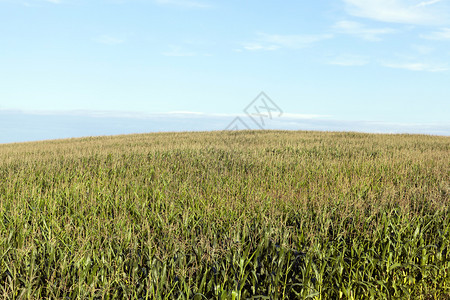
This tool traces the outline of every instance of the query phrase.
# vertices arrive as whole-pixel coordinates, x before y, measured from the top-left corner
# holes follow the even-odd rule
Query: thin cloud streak
[[[443,0],[431,0],[429,1],[425,1],[421,2],[414,7],[423,7],[435,4],[442,1]]]
[[[330,34],[311,34],[287,35],[275,34],[259,33],[257,38],[252,42],[246,43],[242,46],[246,50],[253,51],[262,50],[267,51],[271,51],[280,49],[284,48],[291,49],[299,49],[308,47],[313,45],[321,41],[332,38],[334,36]]]
[[[409,24],[418,25],[435,25],[449,22],[449,15],[445,8],[449,8],[440,1],[433,0],[420,2],[415,5],[411,5],[411,1],[401,0],[342,0],[346,5],[347,12],[351,15],[384,22]]]
[[[108,45],[117,45],[121,44],[125,42],[125,40],[115,37],[107,35],[103,35],[93,39],[93,40],[98,43]]]
[[[195,56],[198,54],[195,52],[187,51],[182,48],[183,47],[177,46],[172,45],[168,47],[171,48],[169,49],[171,50],[160,53],[164,56],[181,57],[190,57]]]
[[[362,24],[358,22],[350,21],[338,21],[333,27],[336,31],[340,33],[347,34],[359,37],[365,40],[372,41],[380,41],[382,40],[381,36],[383,35],[396,33],[396,31],[390,28],[369,28]]]
[[[209,4],[201,2],[184,0],[155,0],[156,3],[162,5],[168,5],[181,7],[192,8],[199,8],[202,9],[209,8],[213,7]]]
[[[450,40],[450,28],[442,28],[440,31],[436,31],[429,34],[423,34],[419,36],[424,39],[435,40],[442,40],[440,41],[446,40]]]
[[[381,64],[386,67],[398,69],[402,69],[412,71],[416,71],[437,72],[441,72],[448,71],[449,67],[446,65],[432,64],[416,62],[412,63],[393,63],[385,62]]]
[[[349,55],[341,55],[343,56],[338,56],[328,62],[328,64],[334,65],[347,67],[356,66],[364,66],[368,64],[369,64],[369,60],[366,57]]]
[[[99,118],[125,118],[148,119],[159,117],[165,117],[169,116],[176,117],[218,117],[229,118],[239,116],[244,118],[247,114],[241,113],[234,114],[230,113],[208,113],[193,111],[174,111],[155,113],[151,113],[132,111],[119,111],[97,110],[22,110],[0,109],[0,114],[20,114],[27,115],[50,116],[60,116],[64,115],[71,116],[79,116]],[[314,114],[306,114],[284,113],[283,116],[290,119],[307,119],[328,118],[328,115]]]

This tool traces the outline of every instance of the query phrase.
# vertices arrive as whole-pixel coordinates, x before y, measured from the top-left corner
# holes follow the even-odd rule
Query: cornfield
[[[374,134],[277,131],[161,133],[75,139],[0,145],[0,297],[7,299],[420,299],[450,299],[450,221],[449,200],[450,178],[450,138],[424,135],[380,135]]]

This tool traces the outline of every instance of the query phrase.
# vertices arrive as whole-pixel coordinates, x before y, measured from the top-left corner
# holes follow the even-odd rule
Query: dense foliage
[[[278,131],[249,131],[244,132],[170,133],[91,138],[0,145],[0,297],[23,299],[61,298],[70,299],[284,299],[450,299],[450,217],[449,206],[450,172],[450,138],[413,135],[376,135],[351,133],[286,132]]]

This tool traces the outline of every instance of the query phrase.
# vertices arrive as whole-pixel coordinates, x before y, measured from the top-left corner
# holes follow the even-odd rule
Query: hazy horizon
[[[0,144],[9,143],[58,139],[65,138],[143,133],[161,132],[202,131],[210,131],[225,130],[237,116],[251,129],[256,130],[262,129],[324,131],[347,131],[373,133],[388,133],[395,134],[400,133],[450,136],[450,126],[443,124],[424,123],[422,124],[390,123],[360,120],[350,121],[338,120],[325,116],[285,114],[278,118],[273,118],[267,122],[265,128],[260,128],[246,114],[208,114],[189,112],[174,112],[154,114],[147,114],[136,112],[88,111],[68,111],[62,112],[40,111],[0,110]],[[248,129],[243,127],[239,129]]]

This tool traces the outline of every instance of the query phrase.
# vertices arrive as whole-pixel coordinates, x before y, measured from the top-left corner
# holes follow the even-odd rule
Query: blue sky
[[[450,135],[450,0],[369,0],[309,1],[227,0],[0,0],[0,143],[61,137],[172,130],[221,130],[236,116],[246,117],[242,110],[263,90],[286,113],[274,124],[273,128],[332,130],[350,130],[374,132],[412,132]],[[86,118],[102,126],[87,126]],[[119,119],[122,126],[113,131]]]

